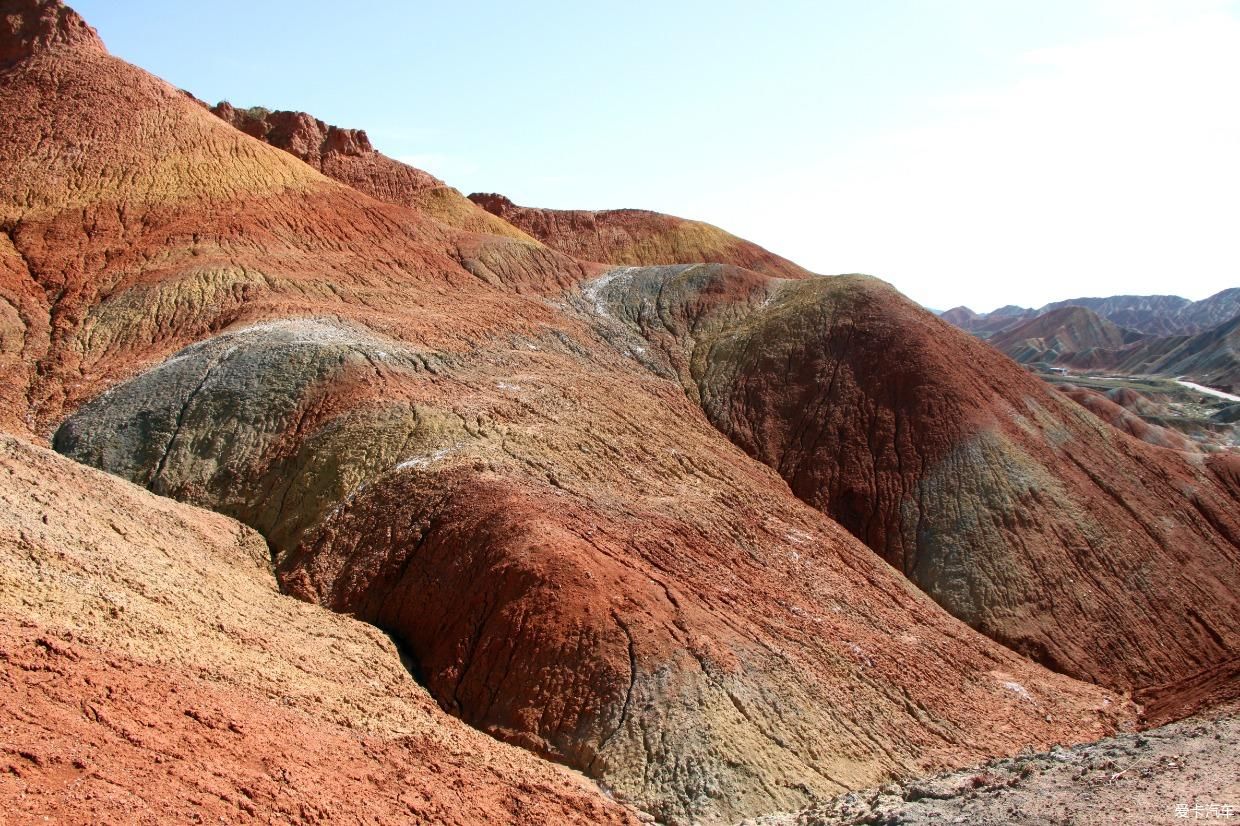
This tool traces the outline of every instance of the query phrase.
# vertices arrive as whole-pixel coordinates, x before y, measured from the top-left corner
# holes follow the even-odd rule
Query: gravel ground
[[[1019,824],[1090,826],[1100,824],[1240,823],[1240,708],[1235,707],[1138,733],[1126,734],[1078,746],[994,761],[976,769],[917,779],[839,796],[798,813],[773,815],[745,823],[760,826],[840,826],[856,824],[965,824],[976,826]]]

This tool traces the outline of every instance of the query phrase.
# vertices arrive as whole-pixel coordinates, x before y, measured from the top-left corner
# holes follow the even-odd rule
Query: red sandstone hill
[[[1054,364],[1080,368],[1105,367],[1114,359],[1114,352],[1144,338],[1141,334],[1126,330],[1104,319],[1085,307],[1065,306],[1048,312],[996,334],[988,340],[992,345],[1018,362],[1029,364]]]
[[[1090,309],[1119,326],[1150,335],[1191,335],[1203,332],[1240,315],[1240,288],[1230,288],[1196,302],[1176,296],[1139,296],[1125,295],[1100,298],[1078,298],[1049,304],[1037,311],[1043,313],[1067,306],[1082,306]]]
[[[791,278],[807,277],[807,271],[785,259],[709,224],[643,210],[627,209],[598,211],[542,209],[518,206],[503,195],[475,193],[468,197],[485,209],[552,247],[580,259],[619,265],[652,265],[701,262],[731,264],[770,275]]]
[[[994,638],[1062,672],[1118,687],[1139,688],[1234,660],[1240,632],[1240,603],[1225,579],[1240,566],[1240,521],[1225,455],[1208,459],[1151,446],[1103,423],[986,344],[954,329],[873,278],[841,277],[784,282],[724,267],[695,266],[613,271],[590,288],[589,300],[617,329],[645,343],[663,369],[674,374],[715,425],[748,453],[779,472],[795,494],[841,523],[958,617]]]
[[[17,679],[12,696],[42,692],[32,715],[4,703],[4,728],[66,744],[83,733],[100,736],[99,760],[136,760],[148,741],[108,738],[72,715],[93,699],[87,679],[155,687],[129,704],[93,706],[124,732],[162,732],[148,796],[175,796],[203,781],[188,805],[216,815],[204,791],[253,816],[284,817],[267,782],[238,763],[252,747],[269,779],[297,755],[287,795],[317,813],[325,776],[352,779],[328,790],[354,814],[446,820],[622,818],[609,795],[673,822],[734,819],[799,806],[827,794],[1056,742],[1091,740],[1134,719],[1121,689],[1184,685],[1235,660],[1239,474],[1231,464],[1149,446],[1094,418],[999,355],[869,278],[813,278],[714,229],[710,243],[660,242],[645,217],[624,234],[637,248],[684,261],[740,254],[765,273],[721,263],[611,269],[569,257],[571,233],[551,244],[463,229],[352,174],[343,159],[335,179],[319,171],[342,138],[276,148],[229,125],[177,90],[108,54],[71,11],[53,1],[5,0],[0,91],[0,355],[5,371],[0,424],[28,440],[53,435],[57,451],[185,504],[172,503],[16,442],[4,497],[21,517],[2,544],[14,584],[0,590],[15,624],[57,636],[5,638],[23,675],[54,662],[54,690]],[[438,708],[526,752],[497,747],[478,764],[429,758],[394,711],[377,742],[344,734],[390,692],[417,693],[396,678],[394,649],[321,608],[344,612],[392,633]],[[67,745],[17,764],[25,785],[0,785],[5,806],[37,796],[45,814],[103,818],[118,810],[55,786],[75,757]],[[238,579],[262,535],[282,590],[316,605],[297,605]],[[288,748],[262,738],[236,744],[273,705],[290,707]],[[422,705],[416,731],[448,742],[465,729]],[[189,692],[207,736],[167,712],[172,688]],[[51,507],[47,478],[77,492],[77,512]],[[211,528],[186,553],[160,552],[201,520]],[[537,762],[532,753],[580,770],[598,786]],[[335,675],[311,694],[295,670],[302,657],[308,677]],[[476,767],[482,793],[452,798],[442,785],[471,788]],[[391,797],[395,783],[431,798]],[[330,646],[297,636],[317,627]],[[388,795],[368,810],[370,787]]]
[[[979,314],[964,306],[955,307],[940,314],[941,318],[958,327],[982,338],[986,338],[1018,325],[1036,317],[1039,311],[1008,304],[991,312]]]

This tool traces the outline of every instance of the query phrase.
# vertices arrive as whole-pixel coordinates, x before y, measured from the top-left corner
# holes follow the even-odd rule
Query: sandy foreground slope
[[[279,594],[262,537],[231,519],[174,502],[7,436],[0,440],[0,822],[224,822],[623,823],[632,818],[580,776],[474,731],[442,711],[406,670],[392,641],[371,626]]]

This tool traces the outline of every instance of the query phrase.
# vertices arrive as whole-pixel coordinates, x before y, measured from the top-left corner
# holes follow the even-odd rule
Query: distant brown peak
[[[0,0],[0,68],[5,68],[41,52],[64,48],[106,52],[106,48],[94,28],[90,26],[72,9],[59,0]]]
[[[274,111],[261,107],[238,109],[225,100],[210,109],[214,114],[248,134],[286,151],[316,166],[320,166],[322,158],[330,154],[361,156],[376,152],[364,130],[343,128],[328,124],[304,112],[282,110]]]
[[[1059,321],[1077,320],[1086,321],[1092,321],[1097,320],[1098,323],[1111,324],[1093,310],[1083,305],[1066,305],[1046,312],[1038,316],[1033,320],[1042,319],[1053,319]]]
[[[978,318],[978,314],[966,306],[961,305],[940,313],[940,317],[953,324],[959,326],[963,326],[973,321]]]

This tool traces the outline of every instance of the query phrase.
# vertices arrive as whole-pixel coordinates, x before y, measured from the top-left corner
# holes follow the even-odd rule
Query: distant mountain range
[[[1240,391],[1240,288],[1230,288],[1196,303],[1177,296],[1122,296],[1076,299],[1049,304],[1038,310],[1009,306],[981,315],[961,306],[940,314],[947,321],[986,340],[1013,359],[1024,364],[1173,377],[1187,376],[1198,382],[1232,392]]]
[[[1037,309],[1008,305],[987,313],[977,313],[964,305],[943,312],[939,315],[954,325],[981,337],[986,338],[1049,312],[1067,307],[1083,307],[1091,310],[1107,321],[1139,333],[1162,336],[1199,333],[1230,320],[1240,314],[1240,287],[1226,289],[1198,302],[1174,295],[1090,297],[1075,298],[1048,304]]]

